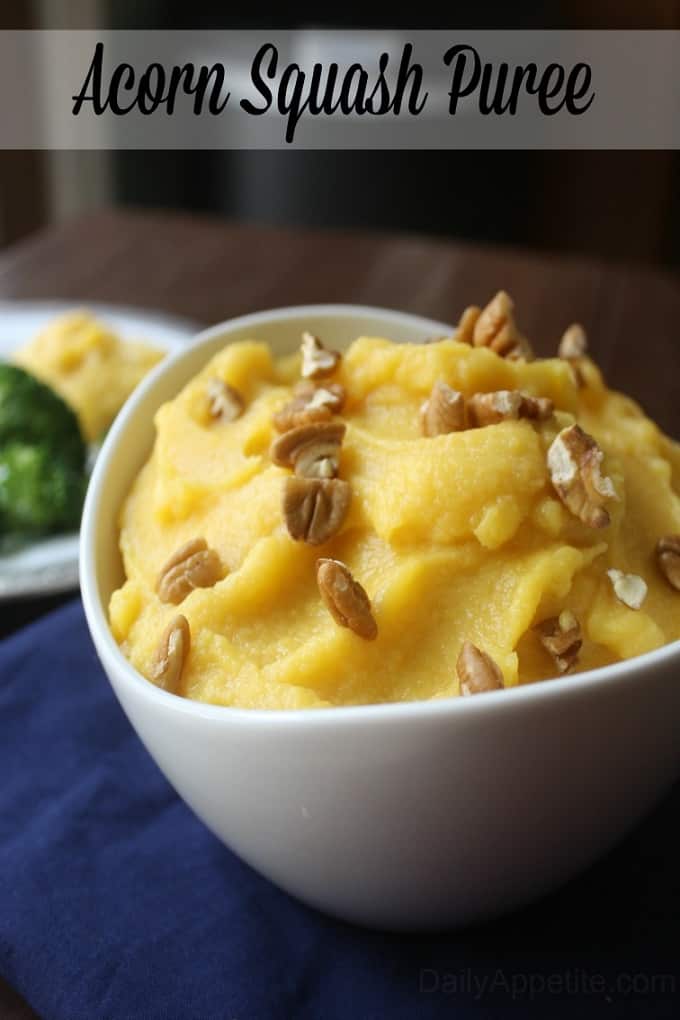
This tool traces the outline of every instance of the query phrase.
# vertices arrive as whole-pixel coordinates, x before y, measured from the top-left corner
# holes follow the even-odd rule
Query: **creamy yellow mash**
[[[47,325],[32,341],[15,353],[14,361],[49,385],[65,399],[77,413],[85,440],[94,441],[101,437],[126,399],[145,375],[163,357],[163,352],[141,343],[123,341],[86,311],[77,311],[59,317]]]
[[[320,480],[338,472],[350,501],[337,532],[318,546],[291,536],[281,495],[297,463],[280,467],[270,449],[278,434],[272,419],[290,404],[301,365],[298,355],[277,359],[256,340],[229,345],[156,414],[156,445],[121,509],[120,540],[127,580],[110,601],[110,626],[124,653],[141,673],[192,699],[242,707],[299,708],[452,697],[461,692],[460,652],[466,641],[490,658],[504,687],[627,659],[680,637],[680,595],[658,561],[657,541],[680,532],[680,447],[665,437],[632,400],[607,388],[596,365],[584,355],[531,361],[524,344],[478,343],[465,316],[455,337],[425,344],[395,344],[384,338],[361,337],[297,398],[304,403],[315,388],[344,390],[344,406],[331,420],[346,425],[336,466],[331,455],[316,461]],[[340,560],[367,595],[378,634],[341,625],[317,585],[317,559]],[[453,432],[438,432],[425,405],[442,382],[450,403],[464,409]],[[594,445],[571,478],[563,457],[576,422]],[[574,638],[552,644],[544,637],[565,631]],[[194,586],[184,570],[190,556],[197,569]],[[167,636],[180,613],[183,632]]]

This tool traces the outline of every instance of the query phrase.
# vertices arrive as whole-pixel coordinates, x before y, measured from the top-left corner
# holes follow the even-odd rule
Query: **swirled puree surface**
[[[233,706],[286,709],[442,698],[538,681],[636,656],[680,637],[680,451],[630,399],[607,388],[577,325],[566,331],[555,358],[535,360],[515,324],[510,299],[501,291],[484,310],[467,309],[452,338],[398,345],[384,338],[360,337],[340,356],[324,349],[323,339],[305,335],[301,355],[277,358],[257,339],[227,346],[156,415],[157,441],[122,507],[119,535],[127,581],[110,599],[110,621],[115,638],[132,664],[151,681],[191,699]]]

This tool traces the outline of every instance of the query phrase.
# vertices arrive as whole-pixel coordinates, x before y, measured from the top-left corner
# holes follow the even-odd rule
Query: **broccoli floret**
[[[36,444],[51,451],[76,472],[84,471],[86,456],[86,447],[75,412],[52,389],[18,366],[0,362],[0,450],[9,442],[18,441],[23,443]]]
[[[82,471],[77,470],[61,456],[47,446],[12,440],[0,448],[0,533],[22,534],[28,537],[43,532],[76,529],[79,525],[87,480]]]

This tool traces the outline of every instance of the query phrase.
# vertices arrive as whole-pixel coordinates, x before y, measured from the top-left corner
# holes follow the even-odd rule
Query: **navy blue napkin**
[[[559,892],[510,917],[471,930],[433,936],[388,936],[332,921],[295,902],[252,871],[208,833],[172,791],[133,733],[108,686],[91,644],[78,601],[37,622],[0,645],[0,972],[47,1020],[297,1020],[467,1017],[572,1016],[576,1002],[581,1018],[680,1016],[679,932],[680,900],[679,788],[607,859]]]

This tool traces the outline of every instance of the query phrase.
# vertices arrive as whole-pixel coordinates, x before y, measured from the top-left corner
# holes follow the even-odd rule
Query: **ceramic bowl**
[[[200,335],[190,347],[164,361],[133,395],[114,424],[98,459],[88,492],[81,533],[81,588],[87,619],[98,654],[121,705],[147,749],[182,798],[229,848],[284,890],[327,913],[368,926],[397,930],[460,926],[513,908],[564,882],[610,848],[674,782],[680,765],[680,643],[614,666],[546,682],[466,699],[285,712],[235,709],[192,702],[157,689],[127,664],[106,624],[108,599],[123,577],[118,547],[117,514],[132,481],[148,455],[154,438],[153,415],[224,344],[252,336],[270,343],[276,354],[294,350],[305,327],[337,347],[361,334],[383,335],[402,342],[450,332],[444,324],[392,311],[340,305],[291,308],[231,320]]]

